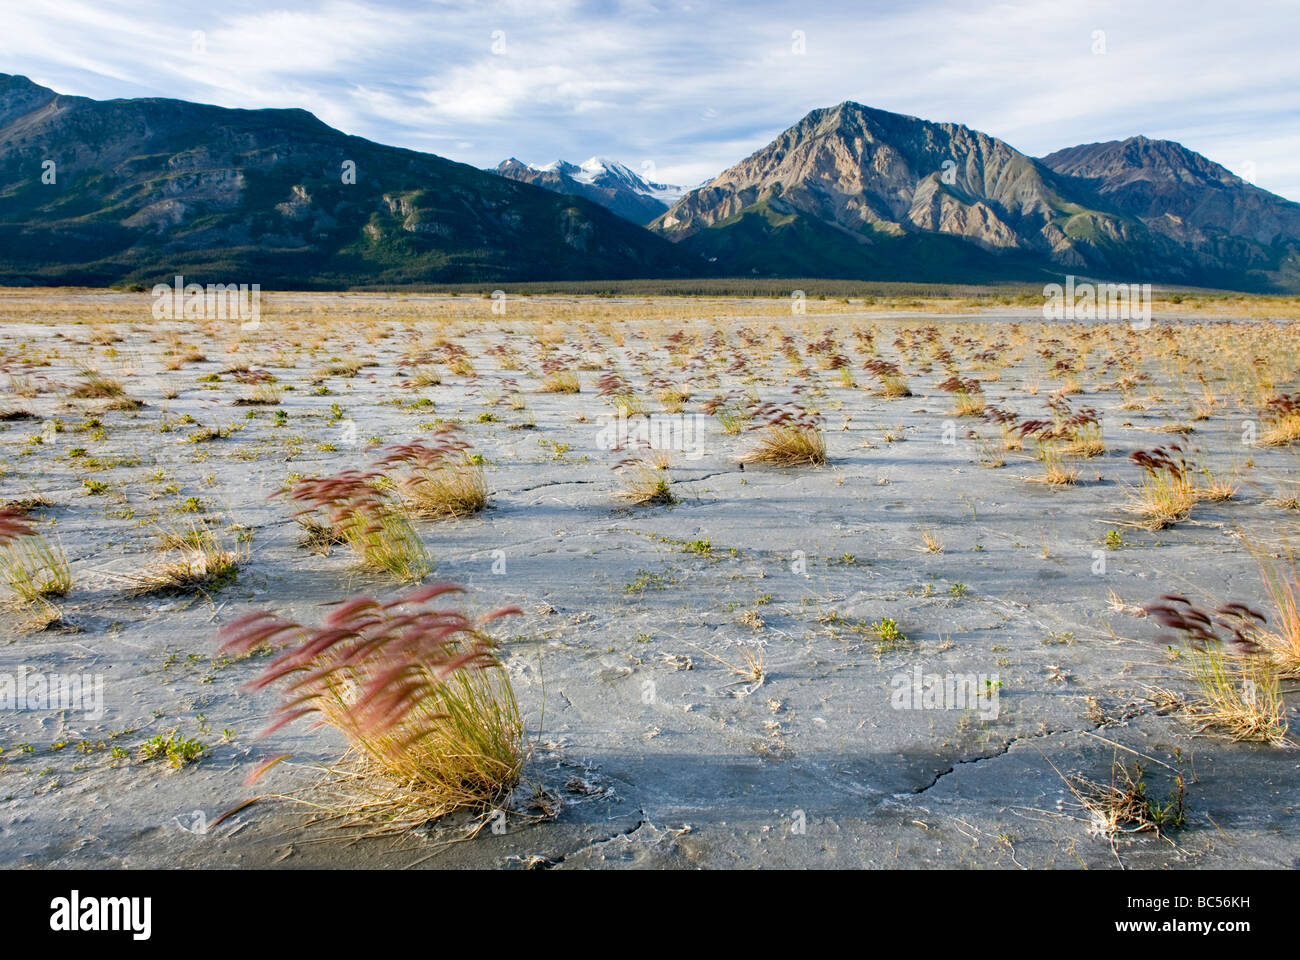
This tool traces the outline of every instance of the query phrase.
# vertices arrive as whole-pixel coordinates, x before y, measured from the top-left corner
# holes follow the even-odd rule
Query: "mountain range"
[[[198,282],[258,282],[267,287],[314,289],[380,284],[687,276],[698,272],[698,258],[588,199],[564,196],[429,154],[372,143],[334,130],[306,111],[293,109],[236,110],[167,99],[96,100],[59,95],[20,76],[0,75],[0,283],[90,285],[158,282],[179,273]]]
[[[726,264],[725,272],[886,279],[940,280],[1027,277],[1043,270],[1101,276],[1114,280],[1262,290],[1300,290],[1300,205],[1258,188],[1177,143],[1142,138],[1072,147],[1035,160],[1000,140],[958,124],[936,123],[849,103],[813,111],[770,144],[683,197],[650,227],[710,260]]]
[[[1112,280],[1264,291],[1300,292],[1300,205],[1264,191],[1178,143],[1140,138],[1070,147],[1037,159],[961,124],[936,123],[847,102],[811,112],[766,146],[693,190],[654,183],[607,158],[534,167],[509,159],[491,171],[347,135],[296,109],[236,110],[161,98],[98,100],[60,95],[23,77],[0,74],[0,284],[151,284],[179,273],[198,282],[259,282],[269,288],[343,288],[362,285],[719,276],[813,277],[951,282],[1044,281],[1066,273]]]
[[[648,224],[663,213],[687,192],[687,188],[646,180],[623,164],[603,157],[593,157],[579,165],[560,160],[544,165],[528,165],[514,158],[503,161],[492,172],[516,180],[533,184],[560,193],[585,197],[638,224]]]

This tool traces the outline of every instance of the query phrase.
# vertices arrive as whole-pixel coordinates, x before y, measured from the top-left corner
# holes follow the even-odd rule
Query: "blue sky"
[[[1300,0],[1231,3],[1031,0],[997,3],[922,0],[895,2],[708,3],[673,0],[429,0],[417,3],[339,0],[277,4],[180,0],[0,2],[0,70],[24,74],[61,92],[96,97],[171,96],[234,107],[301,106],[350,133],[487,167],[510,155],[531,162],[609,155],[664,182],[697,184],[761,147],[811,109],[848,99],[933,120],[967,123],[1036,156],[1064,146],[1136,135],[1177,140],[1272,191],[1300,201]]]

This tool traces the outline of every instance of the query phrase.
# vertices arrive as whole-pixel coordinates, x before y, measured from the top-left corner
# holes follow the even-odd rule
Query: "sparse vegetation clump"
[[[423,544],[401,505],[383,484],[384,474],[352,470],[331,476],[301,478],[294,482],[288,492],[289,499],[306,505],[295,515],[317,539],[346,543],[364,565],[387,573],[398,581],[418,580],[429,572],[431,565]]]
[[[1203,729],[1213,729],[1237,740],[1283,743],[1288,728],[1279,672],[1270,658],[1262,653],[1261,634],[1268,617],[1241,603],[1229,602],[1211,612],[1200,608],[1184,596],[1166,594],[1159,603],[1147,606],[1146,613],[1167,629],[1174,630],[1175,640],[1183,645],[1177,660],[1185,662],[1195,690],[1188,698],[1163,690],[1156,692],[1156,700],[1172,706]]]
[[[234,378],[249,389],[234,400],[235,405],[249,406],[264,405],[277,406],[282,400],[282,389],[272,374],[263,370],[247,370],[234,372]]]
[[[139,406],[138,402],[128,397],[121,382],[92,368],[82,368],[79,372],[82,381],[69,388],[69,396],[76,399],[107,399],[125,410]]]
[[[473,446],[461,437],[455,426],[446,426],[429,441],[420,441],[388,447],[375,467],[396,472],[395,481],[410,509],[416,516],[435,519],[469,516],[484,509],[488,502],[488,493],[482,464],[472,460],[469,453]]]
[[[174,769],[179,769],[198,760],[207,747],[194,738],[184,738],[174,730],[166,734],[155,735],[140,746],[140,758],[146,761],[165,760]]]
[[[962,378],[954,374],[938,384],[938,389],[951,393],[954,397],[955,407],[953,413],[958,417],[979,416],[984,412],[986,404],[981,384],[978,380],[971,378]]]
[[[731,391],[708,399],[702,405],[703,413],[716,417],[724,434],[733,436],[741,433],[745,428],[748,419],[747,404],[741,394]]]
[[[1001,434],[1001,445],[1003,450],[1008,451],[1019,450],[1023,448],[1024,437],[1018,429],[1019,416],[1014,412],[990,405],[985,408],[984,417],[999,426]]]
[[[403,381],[402,386],[406,388],[415,389],[427,387],[439,386],[442,382],[441,375],[428,356],[412,359],[409,374],[409,379]]]
[[[1256,632],[1255,639],[1284,675],[1292,679],[1300,679],[1300,576],[1294,554],[1287,547],[1278,558],[1267,557],[1258,544],[1248,542],[1259,563],[1265,589],[1272,606],[1272,617],[1267,626],[1261,626]]]
[[[872,374],[880,384],[879,393],[883,396],[893,398],[911,397],[912,393],[904,376],[898,364],[878,358],[874,358],[863,363],[862,369]]]
[[[1280,394],[1269,399],[1266,403],[1261,417],[1265,427],[1260,436],[1260,442],[1266,445],[1279,446],[1292,443],[1300,438],[1300,394]]]
[[[1016,428],[1022,439],[1034,438],[1036,450],[1036,457],[1043,463],[1044,471],[1042,477],[1030,479],[1058,486],[1071,485],[1077,482],[1080,474],[1079,468],[1071,462],[1065,451],[1065,433],[1052,421],[1037,419],[1022,421]]]
[[[676,503],[677,499],[671,488],[671,481],[665,460],[658,458],[647,446],[639,445],[630,455],[623,458],[612,467],[623,484],[622,498],[635,505],[666,505]]]
[[[1112,841],[1123,834],[1152,833],[1162,838],[1168,831],[1185,825],[1187,809],[1187,788],[1185,778],[1180,769],[1174,769],[1172,787],[1166,799],[1162,801],[1151,796],[1146,767],[1139,761],[1129,764],[1117,759],[1112,763],[1112,774],[1109,783],[1098,783],[1079,775],[1065,776],[1066,784],[1090,817],[1092,831]]]
[[[614,407],[618,414],[625,417],[637,415],[643,412],[642,407],[631,384],[621,375],[615,372],[607,372],[600,377],[597,384],[597,394],[607,399]]]
[[[11,505],[0,509],[0,576],[5,584],[22,603],[30,605],[47,605],[51,599],[65,596],[71,590],[72,578],[67,557],[59,545],[51,543],[35,529],[25,510]]]
[[[1181,446],[1171,443],[1167,449],[1159,445],[1150,451],[1136,451],[1128,457],[1142,469],[1142,478],[1137,489],[1132,495],[1130,509],[1141,518],[1143,526],[1151,530],[1163,529],[1187,518],[1199,498],[1194,478]]]
[[[1100,416],[1094,407],[1084,407],[1073,411],[1066,396],[1059,396],[1048,402],[1052,411],[1054,431],[1063,441],[1062,451],[1064,455],[1089,459],[1102,455],[1106,452]]]
[[[542,362],[542,369],[543,377],[540,389],[543,393],[574,394],[579,393],[581,388],[578,375],[575,371],[571,370],[565,361],[556,358],[552,358]]]
[[[751,412],[752,423],[749,429],[760,433],[758,445],[742,457],[742,462],[760,462],[780,466],[823,465],[828,462],[825,439],[820,417],[798,404],[778,405],[765,402],[756,406]]]
[[[354,751],[330,772],[341,799],[315,804],[330,815],[384,830],[403,830],[465,807],[481,811],[503,804],[519,779],[524,759],[523,724],[508,675],[499,658],[499,645],[485,629],[489,621],[521,611],[506,607],[475,621],[459,610],[433,607],[431,602],[463,588],[442,582],[384,601],[362,596],[341,603],[318,625],[302,625],[269,612],[252,613],[221,630],[222,651],[236,656],[269,645],[276,655],[250,685],[253,690],[277,688],[282,696],[266,735],[300,718],[312,717],[343,732]]]
[[[239,567],[249,558],[248,537],[241,537],[236,547],[230,549],[219,534],[207,525],[193,522],[186,528],[160,530],[160,544],[164,553],[163,559],[139,573],[125,575],[132,594],[173,593],[199,589],[216,590],[237,580]]]

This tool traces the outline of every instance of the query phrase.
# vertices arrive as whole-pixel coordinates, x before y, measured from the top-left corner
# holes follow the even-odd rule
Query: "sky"
[[[676,0],[331,0],[283,3],[197,0],[0,0],[0,71],[23,74],[62,93],[98,98],[164,96],[234,107],[302,107],[345,132],[486,167],[512,156],[531,163],[609,156],[660,182],[695,186],[759,149],[811,110],[848,100],[932,120],[964,123],[1036,157],[1063,147],[1136,135],[1177,140],[1266,189],[1300,202],[1300,0],[1212,3],[1195,0],[1021,0],[1005,3],[944,0],[713,3]]]

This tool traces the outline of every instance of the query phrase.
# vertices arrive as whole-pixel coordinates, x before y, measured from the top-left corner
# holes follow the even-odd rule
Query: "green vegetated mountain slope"
[[[1296,263],[1300,234],[1292,203],[1244,183],[1199,155],[1170,143],[1185,155],[1182,167],[1156,165],[1154,157],[1143,158],[1146,187],[1108,181],[1109,165],[1087,163],[1083,155],[1035,160],[997,139],[958,124],[934,123],[847,102],[812,112],[764,148],[683,197],[650,226],[712,262],[724,275],[771,274],[961,281],[1028,279],[1065,272],[1105,276],[1117,281],[1172,283],[1257,289],[1298,289]],[[1212,190],[1196,234],[1169,227],[1170,207],[1193,209]],[[1227,177],[1184,183],[1183,168],[1217,168]],[[1265,214],[1272,229],[1247,227]],[[1163,186],[1171,180],[1182,184],[1180,193]]]
[[[1300,273],[1297,249],[1300,232],[1300,205],[1254,186],[1224,167],[1175,142],[1137,136],[1125,140],[1082,145],[1061,150],[1042,158],[1042,163],[1083,190],[1090,190],[1109,208],[1140,220],[1145,226],[1190,251],[1194,257],[1227,270],[1249,273],[1294,290]]]
[[[1077,146],[1035,160],[1000,140],[958,124],[931,122],[850,103],[813,111],[765,147],[682,197],[645,229],[586,197],[567,195],[449,160],[342,134],[302,110],[236,110],[166,99],[93,100],[59,95],[22,77],[0,75],[0,284],[151,284],[179,273],[196,282],[257,282],[266,287],[333,288],[373,285],[703,277],[796,277],[961,283],[1040,281],[1067,273],[1104,279],[1264,291],[1300,292],[1300,205],[1263,191],[1177,143],[1141,139]],[[342,176],[348,163],[355,165],[355,183]],[[655,198],[670,188],[648,185]]]
[[[94,100],[58,95],[21,77],[0,75],[0,283],[151,283],[180,273],[197,282],[258,282],[267,287],[327,288],[366,284],[689,276],[703,271],[697,257],[587,200],[563,196],[441,158],[344,135],[303,110],[236,110],[165,99]],[[47,160],[54,161],[54,183],[41,182]],[[355,183],[344,183],[344,163],[355,163]]]

